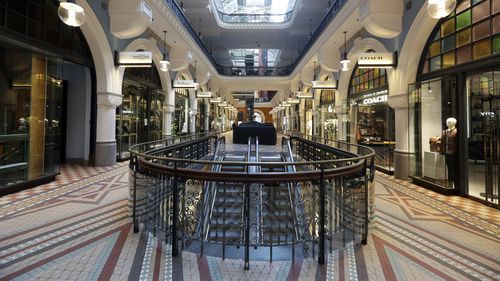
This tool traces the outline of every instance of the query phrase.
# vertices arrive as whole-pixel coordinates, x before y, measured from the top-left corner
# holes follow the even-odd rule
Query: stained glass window
[[[432,39],[429,43],[423,56],[424,60],[422,72],[426,73],[439,70],[500,53],[500,1],[496,0],[465,0],[458,3],[456,10],[449,16],[441,21],[435,31],[430,37]]]
[[[353,95],[370,91],[387,86],[386,69],[382,68],[359,68],[356,66],[353,72],[351,80],[350,95]]]

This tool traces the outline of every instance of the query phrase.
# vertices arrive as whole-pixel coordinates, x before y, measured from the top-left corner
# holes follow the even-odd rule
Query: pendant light
[[[166,35],[167,31],[163,31],[164,35],[163,50],[163,57],[161,61],[160,62],[160,70],[164,72],[166,72],[168,71],[170,66],[170,62],[167,60],[166,51]]]
[[[79,27],[84,23],[85,19],[85,14],[84,10],[81,6],[77,4],[75,0],[68,0],[64,2],[61,2],[57,11],[59,18],[67,25],[75,27]]]
[[[347,31],[344,31],[344,52],[342,53],[342,57],[340,62],[341,64],[341,71],[348,71],[349,69],[349,65],[350,61],[347,56],[347,54],[346,47],[347,49],[346,42],[346,35]]]
[[[433,18],[438,19],[446,17],[452,12],[455,10],[456,6],[456,0],[428,0],[427,3],[427,11],[429,15]]]

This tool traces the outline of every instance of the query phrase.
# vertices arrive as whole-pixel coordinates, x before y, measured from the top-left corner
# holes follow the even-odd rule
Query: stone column
[[[305,104],[305,99],[302,99],[300,103],[299,116],[300,132],[304,134],[306,133],[306,121]]]
[[[210,131],[210,108],[211,110],[210,105],[209,99],[204,102],[205,110],[204,123],[204,127],[205,131]]]
[[[198,112],[197,105],[197,101],[195,91],[191,91],[190,89],[189,94],[189,133],[196,133],[196,116]]]
[[[345,121],[344,121],[347,117],[344,110],[343,106],[339,105],[341,106],[335,106],[335,111],[337,115],[338,120],[337,139],[338,140],[340,140],[345,141],[346,139],[344,132],[344,127]]]
[[[174,91],[170,91],[167,95],[166,105],[166,109],[164,112],[164,121],[163,126],[164,136],[172,136],[172,124],[173,118],[172,118],[175,111],[175,93]]]
[[[415,153],[409,148],[408,139],[408,132],[414,129],[409,127],[408,116],[408,93],[401,93],[403,94],[389,95],[388,99],[388,103],[395,111],[395,142],[396,144],[394,152],[394,174],[395,178],[407,180],[410,171],[409,160]]]
[[[116,107],[120,105],[122,101],[122,95],[117,93],[107,92],[97,92],[97,128],[96,139],[95,162],[95,166],[103,166],[114,165],[116,162],[116,138],[115,134],[116,126]]]

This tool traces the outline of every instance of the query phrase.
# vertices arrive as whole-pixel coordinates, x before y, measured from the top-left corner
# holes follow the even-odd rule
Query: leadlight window
[[[478,59],[493,55],[500,54],[500,1],[496,0],[464,0],[458,4],[456,10],[449,16],[441,21],[439,26],[430,37],[433,38],[428,44],[425,52],[422,72],[427,73],[451,67]]]
[[[386,69],[382,68],[360,68],[356,66],[353,72],[350,85],[351,85],[350,91],[350,95],[355,95],[361,93],[372,91],[379,88],[386,87],[387,85],[387,78]]]

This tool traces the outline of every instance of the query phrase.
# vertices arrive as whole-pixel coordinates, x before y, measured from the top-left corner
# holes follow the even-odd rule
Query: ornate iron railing
[[[205,55],[211,62],[219,74],[231,76],[287,76],[291,74],[312,46],[317,40],[335,17],[347,0],[334,0],[322,21],[306,43],[293,63],[286,66],[262,67],[252,67],[248,68],[244,67],[238,67],[223,65],[216,62],[211,53],[205,45],[184,14],[184,13],[174,0],[163,0],[193,39],[198,45]]]
[[[374,152],[370,148],[339,142],[332,142],[328,145],[299,137],[284,138],[281,161],[221,161],[227,156],[224,150],[224,139],[215,134],[185,137],[183,142],[173,139],[136,145],[131,148],[130,173],[130,207],[136,233],[142,227],[172,244],[173,255],[186,248],[192,251],[207,252],[222,252],[222,258],[226,257],[226,247],[232,247],[232,255],[245,254],[245,269],[249,266],[251,246],[256,252],[268,251],[270,261],[276,249],[295,260],[296,250],[303,256],[317,256],[320,264],[324,263],[326,250],[341,247],[348,241],[366,243],[368,233],[370,189],[374,174],[373,162]],[[260,167],[260,169],[248,169],[244,167]]]

